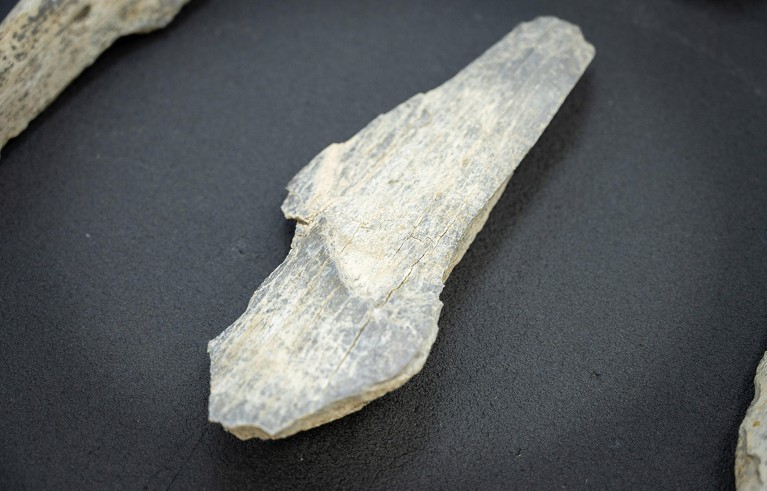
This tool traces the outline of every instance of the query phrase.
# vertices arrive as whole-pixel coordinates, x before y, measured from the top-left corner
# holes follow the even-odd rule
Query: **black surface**
[[[193,1],[166,31],[118,41],[21,135],[3,149],[0,173],[0,488],[332,487],[383,488],[730,488],[737,427],[753,394],[752,376],[767,343],[767,14],[764,2],[521,1],[517,2],[267,2]],[[205,420],[209,378],[206,344],[242,312],[252,292],[286,255],[293,228],[278,211],[287,181],[325,145],[347,139],[379,113],[447,79],[520,22],[545,12],[578,23],[597,50],[595,61],[518,172],[484,229],[446,285],[440,333],[424,370],[408,384],[347,418],[279,442],[242,442]]]

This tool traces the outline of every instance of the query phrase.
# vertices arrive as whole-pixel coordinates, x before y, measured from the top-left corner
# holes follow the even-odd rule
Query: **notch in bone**
[[[21,133],[34,118],[58,96],[61,91],[119,37],[133,33],[142,33],[165,27],[188,0],[20,0],[0,26],[0,150],[9,139]]]
[[[444,282],[486,220],[517,165],[540,136],[593,57],[594,50],[575,25],[548,16],[521,25],[442,86],[414,97],[376,119],[345,143],[329,145],[292,179],[282,211],[298,223],[289,255],[254,294],[244,314],[207,346],[211,360],[210,418],[240,438],[281,438],[341,417],[405,383],[421,369],[435,340]]]

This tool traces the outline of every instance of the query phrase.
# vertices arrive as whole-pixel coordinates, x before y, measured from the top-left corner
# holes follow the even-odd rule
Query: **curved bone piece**
[[[767,353],[758,366],[754,380],[755,390],[754,398],[740,426],[735,458],[735,470],[736,486],[739,491],[754,491],[767,489],[767,392],[764,388],[767,384]]]
[[[595,53],[576,26],[548,16],[521,25],[447,82],[428,93],[417,95],[378,118],[345,143],[329,145],[292,179],[282,208],[286,217],[297,220],[296,234],[287,258],[262,284],[239,319],[208,345],[211,361],[211,389],[208,417],[240,438],[281,438],[341,417],[405,383],[422,368],[436,335],[444,282],[486,220],[517,165],[539,137]]]
[[[148,32],[166,26],[188,0],[20,0],[0,26],[0,149],[11,139],[23,131],[31,120],[53,101],[64,88],[118,38],[127,34]]]

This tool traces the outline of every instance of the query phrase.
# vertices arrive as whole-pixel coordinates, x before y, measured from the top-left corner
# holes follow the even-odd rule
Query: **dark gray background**
[[[0,487],[165,487],[584,488],[731,488],[737,428],[753,393],[752,374],[767,344],[767,9],[764,2],[687,1],[321,2],[197,1],[187,6],[167,30],[117,42],[2,152],[0,179]],[[521,21],[551,13],[579,24],[598,51],[594,62],[520,169],[483,230],[446,285],[440,334],[423,371],[408,384],[349,417],[280,442],[240,441],[205,420],[209,378],[206,344],[242,312],[252,292],[286,255],[293,229],[278,211],[288,179],[326,145],[347,139],[379,113],[446,80]],[[2,0],[3,16],[14,2]]]

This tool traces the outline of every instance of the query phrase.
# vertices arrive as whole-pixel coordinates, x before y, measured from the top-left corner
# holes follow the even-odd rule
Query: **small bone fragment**
[[[23,131],[31,120],[53,101],[65,87],[118,38],[127,34],[148,32],[166,26],[188,0],[20,0],[0,26],[0,149],[11,139]]]
[[[754,398],[740,426],[735,458],[735,468],[736,488],[741,491],[767,490],[767,391],[767,354],[757,367],[754,381],[755,389]]]
[[[240,438],[281,438],[347,415],[374,399],[398,387],[420,371],[435,340],[444,282],[485,222],[517,165],[531,148],[592,59],[594,51],[576,26],[548,16],[521,25],[447,82],[426,94],[419,94],[376,119],[345,143],[329,145],[292,179],[282,209],[286,217],[298,223],[288,258],[258,288],[241,317],[208,345],[212,370],[208,417]]]

